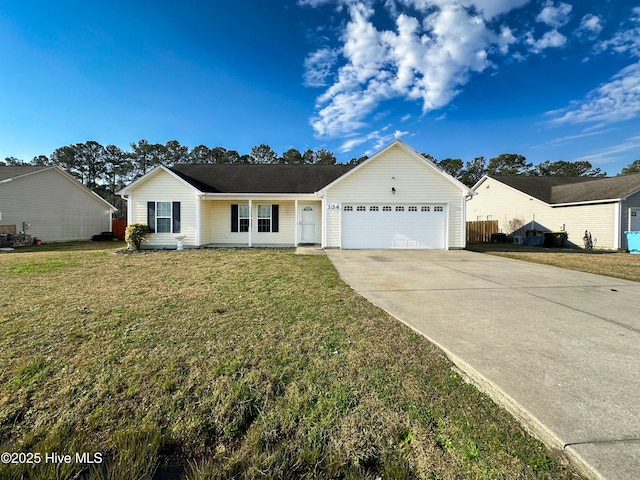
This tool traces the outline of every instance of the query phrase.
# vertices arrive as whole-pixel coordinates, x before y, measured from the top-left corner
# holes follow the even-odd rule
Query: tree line
[[[100,195],[119,209],[116,217],[124,218],[126,214],[126,203],[115,193],[159,164],[169,166],[183,163],[212,164],[337,164],[337,159],[331,151],[323,149],[301,151],[291,148],[279,155],[267,144],[255,145],[249,154],[240,155],[237,151],[219,147],[210,148],[205,145],[199,145],[191,149],[174,139],[165,144],[151,143],[144,139],[130,145],[131,151],[125,151],[114,145],[104,146],[93,140],[57,148],[48,156],[39,154],[29,162],[9,156],[2,161],[6,165],[57,165],[76,177],[86,186]],[[457,158],[435,159],[431,154],[421,154],[467,186],[472,186],[486,174],[493,175],[578,176],[599,177],[607,175],[587,161],[545,161],[535,166],[519,154],[504,153],[488,160],[481,156],[466,162]],[[621,175],[640,172],[640,160],[636,160],[621,171]],[[359,164],[369,157],[364,156],[350,160],[348,164]]]
[[[175,140],[169,141],[165,144],[151,143],[143,139],[130,145],[132,150],[126,151],[114,145],[104,146],[93,140],[57,148],[49,156],[39,155],[28,161],[12,157],[6,157],[2,163],[13,166],[20,165],[57,165],[80,180],[80,182],[104,198],[119,209],[114,218],[126,218],[126,203],[115,193],[125,186],[159,165],[170,166],[183,163],[214,164],[336,164],[337,160],[333,153],[325,149],[300,151],[292,147],[279,156],[269,145],[263,144],[253,147],[250,153],[242,155],[235,150],[231,150],[218,146],[211,149],[205,145],[199,145],[191,149]]]
[[[607,174],[599,168],[594,168],[589,161],[576,161],[570,162],[562,160],[552,162],[547,160],[535,165],[527,161],[524,155],[505,153],[486,161],[485,157],[477,157],[465,163],[460,159],[448,158],[439,161],[428,154],[422,154],[446,172],[459,180],[466,185],[471,187],[485,175],[511,175],[534,176],[568,176],[603,177]],[[636,173],[640,173],[640,160],[636,160],[622,169],[618,175],[624,175]]]

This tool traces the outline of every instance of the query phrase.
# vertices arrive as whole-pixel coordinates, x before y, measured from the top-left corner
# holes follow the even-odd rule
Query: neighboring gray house
[[[488,220],[498,220],[500,232],[523,236],[527,230],[550,231],[567,231],[569,242],[581,246],[585,230],[591,231],[596,247],[610,249],[627,249],[626,231],[640,231],[640,174],[610,177],[504,176],[485,176],[472,188],[477,194],[469,204],[467,210],[467,221]]]
[[[75,178],[57,166],[0,166],[0,229],[7,231],[15,228],[16,233],[23,232],[46,241],[88,240],[94,235],[111,230],[112,213],[117,209],[84,186]]]

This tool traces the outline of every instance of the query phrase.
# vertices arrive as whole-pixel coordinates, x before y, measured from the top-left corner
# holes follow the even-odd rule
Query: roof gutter
[[[548,204],[551,208],[560,207],[572,206],[585,205],[598,204],[611,203],[615,203],[620,202],[624,199],[618,198],[614,198],[610,199],[607,199],[587,201],[571,202],[566,203]]]
[[[288,200],[303,199],[313,199],[318,198],[312,193],[203,193],[199,196],[204,200],[240,199],[284,199]]]

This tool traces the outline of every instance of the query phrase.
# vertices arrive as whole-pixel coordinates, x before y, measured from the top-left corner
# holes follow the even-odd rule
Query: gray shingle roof
[[[625,175],[595,179],[588,181],[554,188],[552,194],[552,199],[553,203],[569,203],[583,201],[590,201],[610,199],[617,199],[625,197],[640,190],[640,174]]]
[[[38,166],[26,165],[24,166],[0,166],[0,180],[5,180],[36,172],[40,170],[51,168],[50,166]]]
[[[640,191],[640,174],[632,174],[613,177],[602,177],[598,178],[588,177],[531,176],[502,176],[498,175],[490,177],[549,204],[574,203],[623,198],[635,192]]]
[[[353,165],[273,165],[203,164],[178,164],[169,169],[203,193],[314,193],[335,180],[350,170]]]

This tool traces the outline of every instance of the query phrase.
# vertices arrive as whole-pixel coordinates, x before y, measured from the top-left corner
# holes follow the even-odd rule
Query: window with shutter
[[[231,232],[249,232],[249,208],[248,204],[231,204]]]
[[[151,233],[180,233],[180,202],[166,202],[147,202],[147,224]]]

